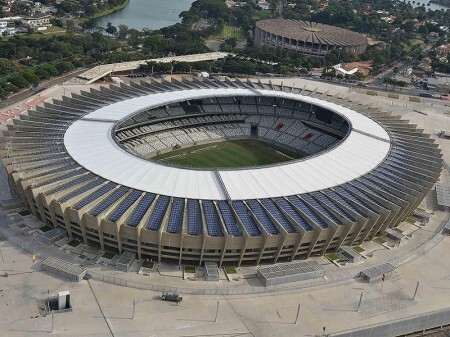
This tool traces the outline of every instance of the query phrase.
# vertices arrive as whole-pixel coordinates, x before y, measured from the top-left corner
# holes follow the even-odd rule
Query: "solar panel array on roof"
[[[147,229],[152,230],[157,230],[160,228],[161,222],[167,210],[167,207],[169,203],[170,199],[168,196],[160,196],[157,201],[147,225]]]
[[[275,199],[276,204],[290,216],[295,222],[295,223],[306,231],[312,231],[313,229],[309,223],[283,198],[279,197]]]
[[[329,225],[326,223],[318,216],[301,200],[296,196],[291,196],[287,198],[291,203],[304,213],[319,226],[322,228],[329,228]]]
[[[140,196],[142,193],[141,191],[133,190],[121,203],[118,207],[112,214],[109,218],[110,221],[115,222],[119,220],[120,218],[131,206]]]
[[[113,188],[117,186],[117,185],[111,182],[108,183],[92,193],[79,202],[73,207],[75,210],[79,210],[85,206],[89,204],[103,196],[107,193],[111,191]]]
[[[133,214],[131,216],[128,221],[128,225],[132,227],[137,227],[140,222],[155,198],[155,195],[151,193],[146,193],[134,210]]]
[[[178,198],[174,198],[173,201],[171,210],[168,222],[167,231],[170,233],[179,233],[181,229],[182,221],[183,223],[184,205],[184,199]]]
[[[200,208],[199,201],[197,200],[189,199],[188,202],[188,228],[187,230],[188,234],[193,235],[198,235],[202,234],[202,227],[200,215]]]
[[[219,201],[218,205],[223,219],[224,223],[229,235],[234,236],[242,236],[242,232],[237,223],[232,213],[232,211],[230,207],[226,201]]]
[[[89,213],[92,214],[90,215],[97,216],[102,213],[115,203],[118,200],[129,190],[128,187],[122,186],[116,190],[101,203]]]
[[[264,199],[260,201],[263,205],[268,211],[278,222],[288,233],[295,233],[297,232],[293,226],[284,215],[276,206],[271,199]]]
[[[212,201],[208,200],[206,200],[202,202],[202,203],[204,211],[206,223],[207,227],[208,235],[213,236],[222,236],[222,232],[220,226],[216,213],[216,210]]]
[[[73,198],[90,190],[100,185],[104,182],[104,180],[100,178],[99,178],[94,181],[87,184],[66,195],[58,200],[61,203],[65,202]]]
[[[249,211],[245,206],[242,201],[233,201],[232,204],[233,207],[240,219],[243,225],[247,232],[250,236],[257,236],[261,235],[261,231],[259,229],[251,216]]]
[[[261,224],[267,231],[270,234],[274,235],[279,233],[278,229],[272,221],[267,215],[264,210],[258,202],[259,201],[253,200],[248,200],[247,203],[253,213]]]

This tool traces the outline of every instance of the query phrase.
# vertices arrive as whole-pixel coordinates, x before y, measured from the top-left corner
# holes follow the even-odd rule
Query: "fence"
[[[446,308],[430,312],[406,317],[394,320],[366,326],[355,329],[338,332],[327,335],[329,337],[382,337],[406,335],[411,333],[423,331],[434,328],[444,326],[450,324],[450,308]]]

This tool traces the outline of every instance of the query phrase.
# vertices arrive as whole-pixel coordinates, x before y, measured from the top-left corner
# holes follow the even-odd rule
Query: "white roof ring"
[[[307,193],[340,185],[364,175],[376,168],[388,155],[390,148],[390,138],[387,132],[375,121],[351,109],[320,99],[296,94],[267,90],[223,88],[219,89],[199,89],[164,92],[133,98],[102,107],[86,115],[69,126],[64,136],[64,144],[70,156],[86,169],[106,179],[128,187],[152,193],[184,198],[215,200],[226,200],[223,185],[231,199],[236,200],[269,198]],[[137,113],[151,108],[176,102],[209,97],[228,96],[254,96],[256,95],[286,98],[310,103],[330,110],[344,117],[351,125],[350,131],[347,137],[333,149],[303,160],[284,163],[276,166],[221,170],[194,169],[171,166],[140,158],[122,149],[113,138],[114,127],[121,121]]]

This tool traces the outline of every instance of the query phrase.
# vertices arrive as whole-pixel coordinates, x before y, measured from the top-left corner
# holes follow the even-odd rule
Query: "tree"
[[[107,23],[107,27],[105,31],[110,35],[114,35],[113,36],[117,33],[117,28],[114,26],[109,22]]]
[[[13,62],[12,62],[5,58],[0,58],[0,76],[4,76],[8,74],[16,69],[16,67]]]
[[[128,30],[129,30],[127,25],[121,24],[118,27],[118,36],[117,34],[118,39],[123,40],[125,40],[127,38],[128,34]]]

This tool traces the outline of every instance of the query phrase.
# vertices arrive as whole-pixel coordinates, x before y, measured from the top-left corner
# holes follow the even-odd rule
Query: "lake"
[[[444,11],[448,9],[450,9],[449,7],[446,7],[435,3],[431,3],[429,7],[427,4],[429,3],[429,0],[415,0],[415,3],[412,2],[412,0],[407,0],[403,2],[410,2],[413,7],[419,7],[423,5],[425,5],[426,8],[430,10],[439,10],[444,9]]]
[[[110,21],[115,26],[122,24],[124,24],[131,28],[140,30],[144,28],[152,29],[158,29],[172,25],[182,21],[178,16],[182,12],[189,9],[194,0],[130,0],[130,3],[123,9],[108,15],[99,18],[97,25],[105,28]]]

